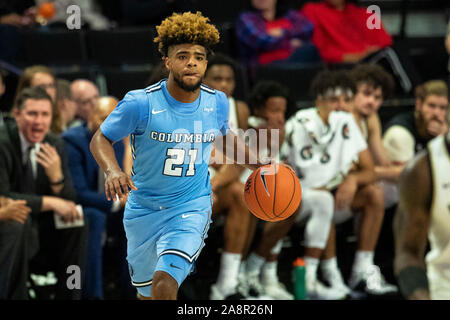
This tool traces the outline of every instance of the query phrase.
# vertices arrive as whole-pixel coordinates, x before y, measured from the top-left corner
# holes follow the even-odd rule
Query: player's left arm
[[[218,163],[225,163],[225,159],[229,159],[234,163],[248,168],[254,170],[268,163],[263,163],[258,157],[257,153],[250,149],[245,143],[242,138],[237,135],[229,128],[228,121],[229,104],[225,94],[219,91],[216,91],[217,107],[217,121],[221,135],[217,136],[214,145],[215,151],[215,161]]]
[[[215,143],[216,156],[217,158],[219,153],[222,157],[221,160],[225,162],[225,159],[228,159],[234,163],[247,168],[254,170],[268,163],[268,162],[265,163],[258,158],[257,153],[249,148],[240,137],[236,135],[233,131],[229,129],[226,135],[218,138]]]
[[[400,178],[399,183],[399,205],[394,220],[393,226],[395,246],[394,272],[401,291],[404,297],[408,299],[430,299],[424,256],[427,243],[427,237],[430,220],[430,216],[429,212],[431,201],[432,189],[428,156],[427,152],[421,152],[405,169]]]

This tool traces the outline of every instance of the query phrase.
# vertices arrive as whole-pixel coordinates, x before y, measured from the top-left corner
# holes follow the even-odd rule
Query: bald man
[[[88,122],[89,115],[96,105],[97,101],[99,98],[99,91],[96,85],[92,82],[88,80],[84,79],[78,79],[73,81],[71,85],[71,90],[72,96],[74,100],[77,105],[76,119],[70,127],[75,127],[80,125],[84,122]]]
[[[107,201],[104,191],[104,173],[100,170],[89,149],[89,144],[93,135],[107,117],[114,109],[118,102],[117,98],[109,97],[99,97],[96,101],[87,119],[87,123],[80,126],[68,129],[63,135],[66,145],[69,161],[69,166],[73,179],[78,201],[83,207],[85,217],[88,221],[89,229],[87,261],[84,268],[85,281],[82,287],[83,299],[103,299],[102,268],[102,234],[108,225],[108,232],[115,237],[114,242],[119,246],[113,251],[118,253],[117,262],[119,266],[118,277],[123,294],[122,298],[132,298],[136,296],[134,289],[131,284],[126,263],[126,241],[122,223],[124,202],[117,201],[113,202]],[[124,142],[114,143],[114,150],[119,164],[122,168],[124,161]]]

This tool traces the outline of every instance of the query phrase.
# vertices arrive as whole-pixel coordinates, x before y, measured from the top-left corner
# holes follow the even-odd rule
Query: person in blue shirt
[[[219,31],[199,12],[195,13],[186,12],[182,14],[174,14],[163,21],[157,28],[158,35],[155,39],[169,74],[168,79],[164,79],[144,89],[129,91],[91,139],[90,149],[99,165],[106,174],[105,191],[108,200],[122,199],[128,195],[124,216],[124,225],[128,241],[127,260],[132,281],[142,299],[177,299],[178,288],[189,274],[204,245],[211,220],[211,188],[208,169],[212,146],[224,155],[231,150],[233,155],[226,158],[236,162],[243,157],[245,166],[253,170],[263,165],[254,153],[228,127],[228,102],[225,94],[201,84],[207,65],[207,59],[212,47],[219,42]],[[124,173],[117,164],[112,144],[129,135],[133,161],[131,176]]]

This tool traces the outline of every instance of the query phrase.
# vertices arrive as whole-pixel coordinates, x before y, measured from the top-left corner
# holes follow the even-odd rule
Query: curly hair
[[[375,88],[382,88],[382,94],[384,99],[389,98],[393,93],[395,86],[395,82],[391,74],[385,71],[381,66],[373,64],[359,64],[353,68],[350,72],[350,74],[357,86],[362,83],[364,83]]]
[[[351,95],[354,95],[356,91],[355,83],[354,83],[347,70],[332,70],[324,69],[317,74],[312,81],[310,89],[310,93],[313,99],[317,99],[319,96],[326,97],[330,89],[333,90],[340,88],[346,92],[351,92]]]
[[[158,44],[158,50],[163,57],[167,57],[169,47],[173,45],[188,43],[197,44],[205,47],[209,55],[212,51],[211,48],[219,42],[220,36],[216,27],[209,23],[209,18],[202,16],[201,12],[198,11],[194,14],[190,12],[185,12],[181,14],[176,13],[162,21],[160,25],[156,27],[158,35],[153,41]]]
[[[249,95],[248,100],[248,104],[253,113],[256,109],[261,109],[265,108],[267,100],[272,97],[282,97],[289,101],[289,91],[287,87],[278,82],[266,80],[261,80],[255,84],[252,90]]]

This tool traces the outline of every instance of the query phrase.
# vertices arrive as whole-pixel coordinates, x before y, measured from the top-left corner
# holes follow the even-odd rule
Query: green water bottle
[[[293,284],[294,294],[295,300],[306,300],[306,292],[305,271],[305,262],[302,258],[297,258],[293,263]]]

